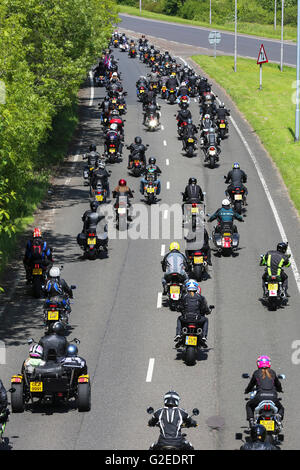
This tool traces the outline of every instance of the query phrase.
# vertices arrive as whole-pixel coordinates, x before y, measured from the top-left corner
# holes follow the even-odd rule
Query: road
[[[168,22],[142,18],[124,14],[119,14],[122,21],[119,25],[123,28],[131,31],[138,32],[155,37],[177,42],[181,44],[186,44],[207,49],[213,53],[213,48],[208,41],[208,34],[211,29]],[[257,59],[259,53],[260,45],[264,43],[265,48],[268,59],[271,61],[280,63],[281,45],[279,40],[275,40],[255,37],[247,35],[238,34],[237,45],[237,54],[242,57],[247,57]],[[217,46],[218,53],[222,53],[234,55],[234,33],[220,31],[221,35],[221,42]],[[294,66],[296,65],[296,45],[291,42],[284,42],[283,55],[284,64]]]
[[[11,415],[7,428],[8,448],[17,449],[146,449],[158,437],[157,429],[147,428],[146,407],[161,407],[163,394],[173,388],[180,394],[182,407],[190,411],[195,406],[199,408],[198,428],[188,430],[188,437],[196,449],[234,449],[240,447],[234,436],[246,427],[243,372],[253,372],[258,354],[271,355],[274,370],[286,374],[284,404],[286,408],[284,449],[297,449],[300,436],[297,413],[300,381],[297,365],[292,363],[292,343],[299,338],[299,293],[291,269],[289,273],[291,299],[287,307],[276,312],[268,312],[260,303],[262,270],[259,266],[260,254],[275,246],[280,239],[280,234],[267,197],[246,147],[234,127],[230,124],[230,137],[223,142],[219,168],[212,170],[204,166],[201,154],[189,160],[181,153],[181,143],[177,139],[175,115],[177,107],[161,102],[162,129],[153,134],[145,132],[142,123],[142,111],[135,94],[135,83],[138,76],[146,73],[144,66],[136,59],[129,60],[126,54],[115,52],[118,57],[128,104],[125,129],[125,142],[129,144],[139,134],[150,147],[146,155],[156,157],[162,172],[161,208],[170,218],[170,205],[180,202],[180,194],[190,176],[196,176],[207,196],[207,211],[211,213],[219,207],[225,191],[223,176],[237,160],[248,175],[249,203],[244,224],[238,224],[241,240],[237,258],[219,258],[213,255],[213,266],[208,280],[202,283],[202,290],[209,303],[216,307],[209,319],[209,350],[192,368],[185,365],[173,346],[177,314],[160,304],[162,255],[172,240],[172,231],[164,238],[110,239],[108,257],[94,261],[83,260],[75,238],[82,228],[81,217],[88,206],[88,189],[83,186],[82,173],[83,161],[75,155],[84,153],[94,140],[99,150],[103,149],[97,105],[105,90],[99,88],[91,90],[88,81],[80,93],[81,126],[73,153],[54,182],[52,194],[38,213],[35,224],[40,225],[46,221],[45,237],[55,249],[56,262],[64,265],[63,276],[69,283],[77,285],[71,318],[72,331],[69,338],[80,338],[79,354],[86,359],[92,380],[92,411],[80,414],[74,409],[39,410]],[[2,310],[1,323],[1,338],[6,344],[6,365],[1,365],[0,375],[7,388],[12,374],[18,373],[28,352],[27,338],[39,339],[43,334],[41,301],[33,299],[25,286],[22,268],[19,262],[13,270],[17,280],[12,298]],[[233,104],[229,103],[234,119],[257,159],[287,234],[296,262],[300,265],[300,250],[298,242],[299,221],[274,166],[254,135]],[[121,177],[125,177],[135,192],[136,210],[146,207],[139,196],[139,180],[127,175],[127,158],[121,163],[112,165],[111,188],[115,186]],[[205,421],[212,417],[223,418],[224,426],[217,430],[210,429]],[[197,122],[198,105],[193,100],[190,107]],[[216,94],[228,104],[228,100],[219,88],[215,87]]]

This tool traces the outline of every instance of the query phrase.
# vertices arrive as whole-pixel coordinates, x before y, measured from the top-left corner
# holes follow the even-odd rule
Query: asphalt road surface
[[[209,44],[208,39],[209,31],[214,29],[205,28],[143,18],[133,16],[124,14],[119,14],[122,21],[119,25],[124,29],[149,35],[180,43],[208,49],[213,53],[214,47]],[[253,58],[257,59],[261,45],[263,42],[269,61],[280,62],[281,52],[281,44],[279,40],[270,39],[255,37],[248,35],[238,34],[237,45],[237,53],[239,56]],[[221,35],[221,42],[217,46],[217,52],[234,55],[234,33],[220,31]],[[283,53],[283,64],[296,66],[296,44],[289,42],[284,42]]]
[[[216,307],[209,319],[208,351],[203,353],[194,367],[187,367],[173,346],[177,315],[160,302],[162,272],[160,262],[172,239],[172,230],[165,238],[123,239],[110,239],[108,257],[94,261],[84,260],[75,239],[82,227],[81,216],[88,207],[88,188],[83,186],[81,154],[88,150],[89,144],[94,141],[101,152],[103,147],[97,105],[104,92],[101,88],[91,89],[88,82],[80,93],[81,131],[75,143],[74,151],[53,184],[53,192],[38,213],[35,224],[45,228],[44,234],[54,248],[57,262],[64,265],[63,276],[69,284],[77,284],[71,319],[72,331],[68,338],[80,338],[79,354],[86,359],[92,380],[92,410],[81,414],[75,408],[39,409],[11,415],[6,432],[8,449],[147,449],[158,436],[158,429],[148,428],[146,407],[161,407],[163,394],[173,388],[182,396],[180,405],[189,411],[194,407],[199,407],[198,428],[186,432],[195,449],[237,449],[242,443],[235,441],[235,433],[243,431],[246,426],[244,392],[246,382],[240,377],[243,372],[253,373],[258,354],[270,354],[276,373],[286,373],[283,400],[286,410],[283,449],[298,449],[300,436],[298,410],[300,381],[299,366],[292,363],[292,343],[300,338],[299,315],[300,306],[299,293],[292,270],[288,268],[290,300],[288,307],[271,313],[260,303],[262,270],[259,266],[260,254],[274,247],[281,238],[270,204],[249,153],[231,122],[229,138],[223,142],[219,168],[211,169],[204,167],[202,153],[189,160],[181,152],[181,143],[177,138],[175,114],[178,108],[161,101],[161,130],[149,134],[142,126],[142,109],[136,98],[135,85],[138,76],[147,74],[145,68],[138,60],[116,51],[127,96],[128,109],[125,127],[125,143],[131,143],[136,135],[142,136],[143,142],[151,144],[146,156],[155,156],[163,172],[161,176],[162,187],[160,204],[166,222],[170,216],[170,205],[181,202],[180,194],[190,176],[196,176],[206,194],[207,212],[211,213],[219,207],[224,196],[224,176],[237,160],[248,175],[248,205],[244,223],[237,223],[241,239],[237,257],[219,258],[213,255],[209,279],[202,283],[202,291],[208,302]],[[0,376],[8,389],[12,374],[18,373],[28,353],[27,338],[38,340],[43,334],[41,301],[32,298],[25,284],[21,263],[16,263],[6,275],[12,286],[11,298],[1,310],[1,339],[6,343],[6,364],[0,366]],[[233,117],[258,162],[289,240],[296,262],[300,265],[299,221],[275,168],[251,130],[234,107],[229,103]],[[135,191],[134,204],[145,206],[139,193],[139,180],[127,175],[127,150],[123,162],[111,166],[111,189],[124,176]],[[198,106],[192,99],[191,108],[194,120],[198,121]],[[208,426],[207,419],[217,416],[215,430]],[[228,103],[221,90],[215,86],[219,98]],[[177,239],[183,248],[185,241]],[[214,224],[208,224],[210,233]]]

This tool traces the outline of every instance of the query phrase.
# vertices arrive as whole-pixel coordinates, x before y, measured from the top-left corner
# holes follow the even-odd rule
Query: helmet
[[[94,151],[95,153],[96,151],[96,145],[95,144],[91,144],[89,148],[90,152]]]
[[[205,114],[204,119],[210,119],[210,115],[209,114]]]
[[[137,136],[136,136],[134,140],[136,144],[140,145],[142,142],[142,141],[141,137]]]
[[[90,207],[93,212],[96,212],[98,207],[98,203],[96,201],[92,201],[90,204]]]
[[[189,178],[188,184],[197,184],[197,179],[193,177]]]
[[[190,118],[187,119],[187,124],[192,124],[192,119]]]
[[[186,86],[186,82],[184,81],[179,85],[182,86]]]
[[[43,237],[42,236],[42,234],[40,229],[39,228],[35,228],[33,232],[33,238]]]
[[[59,335],[63,335],[65,330],[65,329],[63,325],[60,321],[56,321],[58,322],[55,322],[52,328],[52,331],[57,334]]]
[[[175,250],[180,251],[180,247],[179,243],[175,242],[172,242],[169,247],[170,252],[171,251]]]
[[[224,103],[220,103],[219,108],[224,108],[225,107]]]
[[[50,269],[49,274],[49,276],[52,277],[56,278],[60,276],[60,268],[56,266],[54,266]]]
[[[76,356],[78,353],[78,349],[76,345],[74,344],[69,344],[69,346],[67,348],[67,356],[69,357]]]
[[[164,55],[166,55],[164,56],[169,55],[169,52],[167,51],[166,50]]]
[[[229,205],[230,207],[230,201],[228,199],[224,199],[222,202],[222,207],[226,207],[226,209]]]
[[[266,356],[259,356],[257,359],[256,363],[258,368],[270,368],[271,366],[271,361],[270,357]]]
[[[282,253],[286,253],[288,246],[288,242],[284,243],[286,242],[281,242],[277,244],[277,251],[281,252]]]
[[[116,131],[118,129],[118,125],[115,123],[114,123],[110,125],[110,130]]]
[[[100,161],[98,164],[98,168],[103,169],[105,169],[105,162],[104,161]]]
[[[150,157],[149,160],[149,164],[153,164],[152,165],[156,163],[156,158],[152,157]]]
[[[185,286],[188,292],[189,291],[194,291],[194,292],[198,291],[199,286],[198,282],[194,281],[196,280],[191,279],[186,282]]]
[[[126,180],[122,179],[120,179],[119,182],[119,186],[126,186],[127,184]]]
[[[263,425],[259,424],[255,424],[251,429],[251,438],[253,441],[257,441],[259,440],[263,442],[265,441],[266,435],[266,429]]]
[[[35,345],[31,345],[29,352],[29,356],[33,358],[41,358],[43,355],[43,348],[42,346],[38,344],[33,344]]]
[[[188,108],[188,103],[184,102],[185,103],[182,103],[181,107],[183,110],[187,110]]]
[[[180,396],[174,391],[168,391],[164,396],[164,405],[168,407],[172,407],[176,406],[176,408],[179,404]]]
[[[118,77],[117,72],[113,72],[112,74],[112,78],[117,78]]]
[[[240,169],[240,164],[237,162],[235,162],[232,166],[233,169]]]

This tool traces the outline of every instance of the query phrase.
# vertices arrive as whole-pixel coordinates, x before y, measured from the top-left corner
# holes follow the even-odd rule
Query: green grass
[[[52,131],[46,143],[40,146],[40,161],[36,170],[26,176],[27,181],[20,193],[16,190],[16,199],[12,204],[10,208],[12,215],[11,221],[15,226],[16,232],[11,238],[4,232],[0,234],[0,252],[3,252],[0,256],[0,274],[4,269],[6,264],[15,252],[17,242],[20,236],[34,220],[34,213],[41,201],[45,198],[54,166],[61,162],[65,156],[71,139],[78,123],[77,106],[77,99],[74,99],[73,105],[62,110],[53,120],[52,127]]]
[[[215,59],[209,56],[193,56],[192,58],[205,72],[222,86],[231,97],[257,134],[279,170],[288,189],[290,195],[299,213],[300,209],[300,143],[294,143],[295,115],[295,105],[292,101],[295,90],[294,85],[296,78],[296,72],[294,68],[284,67],[284,71],[280,72],[279,66],[275,64],[263,64],[262,91],[259,90],[259,67],[254,60],[238,58],[236,74],[233,68],[233,57],[227,56],[220,56]]]
[[[137,16],[153,19],[197,26],[200,26],[233,32],[235,27],[233,22],[227,22],[220,24],[212,23],[210,26],[209,22],[203,22],[194,20],[190,20],[174,16],[170,16],[145,10],[142,10],[141,16],[138,8],[125,5],[118,5],[120,13],[125,13]],[[275,31],[273,25],[252,23],[244,23],[240,22],[238,25],[238,33],[239,33],[269,38],[280,39],[281,37],[281,30],[279,25]],[[296,40],[297,32],[297,28],[292,26],[284,26],[284,40]],[[119,24],[122,28],[122,23]]]

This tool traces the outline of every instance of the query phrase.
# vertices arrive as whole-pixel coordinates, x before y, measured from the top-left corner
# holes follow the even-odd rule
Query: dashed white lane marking
[[[153,372],[154,368],[155,360],[154,358],[150,358],[149,361],[148,369],[147,371],[146,382],[151,382],[152,380]]]
[[[167,219],[168,217],[168,210],[165,210],[163,216],[164,219]]]
[[[169,159],[166,159],[166,165],[169,166]]]
[[[161,130],[164,130],[164,126],[162,124],[161,126]]]
[[[89,73],[89,74],[91,86],[91,92],[90,97],[89,106],[92,106],[94,97],[94,92],[93,79],[93,75],[91,70]]]
[[[165,139],[163,142],[164,147],[165,146],[167,146],[167,143]]]
[[[161,249],[161,256],[164,256],[165,254],[165,246],[166,245],[162,244]]]
[[[169,180],[166,184],[166,187],[168,191],[170,188],[170,183]]]
[[[157,307],[159,310],[162,306],[162,292],[160,292],[158,293],[157,302]]]

